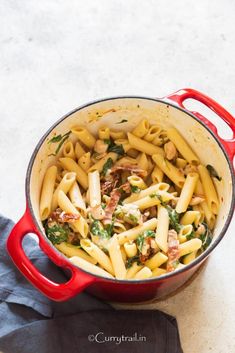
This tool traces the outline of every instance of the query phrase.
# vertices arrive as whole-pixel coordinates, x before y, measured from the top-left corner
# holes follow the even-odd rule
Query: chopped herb
[[[144,244],[144,240],[149,237],[154,238],[155,238],[155,234],[156,235],[154,231],[150,230],[147,230],[145,231],[137,237],[136,241],[137,247],[140,252],[142,252],[143,244]]]
[[[206,230],[205,229],[205,233],[201,234],[200,237],[200,238],[202,242],[202,250],[205,251],[208,247],[210,244],[212,240],[212,234],[207,224],[203,222],[202,224],[203,224]]]
[[[139,256],[137,255],[135,256],[134,256],[130,258],[127,259],[126,264],[126,268],[128,269],[132,266],[134,262],[137,262],[137,264],[140,264]]]
[[[131,192],[134,193],[139,193],[141,191],[140,188],[136,187],[138,186],[131,185]]]
[[[193,229],[192,232],[190,234],[186,235],[186,239],[189,240],[193,239],[194,237],[195,239],[195,233]]]
[[[108,170],[112,167],[113,163],[113,162],[112,158],[108,158],[108,159],[105,163],[101,172],[101,175],[104,176],[106,175]]]
[[[166,208],[168,212],[170,223],[170,225],[178,234],[181,228],[181,225],[179,223],[179,214],[175,211],[177,210],[173,209],[169,206],[166,207]]]
[[[62,242],[68,241],[67,240],[68,236],[70,232],[70,229],[68,225],[66,224],[65,224],[62,226],[56,224],[51,227],[50,228],[46,222],[44,225],[44,226],[46,234],[49,240],[54,244],[59,244]]]
[[[180,263],[179,260],[175,260],[172,264],[172,265],[174,268],[175,270]]]
[[[149,194],[150,199],[151,198],[155,198],[158,197],[159,198],[156,192]]]
[[[116,123],[117,124],[121,124],[129,121],[126,119],[122,119],[122,120]]]
[[[147,237],[153,237],[154,238],[156,234],[155,233],[154,231],[150,230],[145,230],[144,232],[144,236]]]
[[[106,204],[105,203],[101,203],[102,210],[103,209],[107,208],[106,207]]]
[[[160,201],[162,206],[163,206],[167,209],[169,217],[170,223],[170,225],[178,234],[181,228],[181,225],[179,223],[179,215],[176,211],[176,210],[171,207],[164,202],[159,194],[155,193],[154,194]]]
[[[59,143],[55,151],[56,152],[50,155],[57,155],[65,141],[68,139],[71,133],[71,131],[69,131],[63,135],[59,134],[60,135],[55,136],[48,141],[48,145],[50,143],[56,143],[60,142]]]
[[[93,235],[96,235],[102,238],[110,238],[113,225],[112,226],[111,228],[111,224],[109,228],[110,229],[103,229],[101,223],[97,220],[95,220],[91,223],[90,230]]]
[[[220,177],[214,167],[210,165],[207,165],[206,167],[211,177],[213,177],[220,181],[222,180],[222,177]]]
[[[116,153],[120,155],[124,155],[125,153],[124,149],[122,145],[118,145],[114,144],[111,146],[111,144],[108,148],[108,152],[112,152]]]
[[[113,235],[114,221],[112,221],[112,223],[107,225],[105,229],[108,235],[108,237],[111,237]]]
[[[138,222],[138,218],[132,214],[128,214],[128,218],[135,224]]]
[[[110,145],[111,141],[110,139],[105,139],[103,140],[105,144]]]

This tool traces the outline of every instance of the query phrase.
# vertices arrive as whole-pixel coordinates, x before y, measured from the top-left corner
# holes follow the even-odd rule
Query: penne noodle
[[[74,182],[74,183],[71,187],[69,191],[69,196],[72,203],[74,207],[75,207],[82,211],[86,211],[86,206],[85,202],[82,197],[80,189],[77,182]]]
[[[180,224],[184,225],[193,224],[198,225],[200,220],[201,216],[199,211],[188,211],[184,213],[184,214],[180,220]]]
[[[112,264],[109,257],[96,245],[89,239],[82,239],[80,243],[82,248],[93,258],[99,263],[99,265],[112,275],[114,275],[114,272]]]
[[[123,204],[130,203],[131,203],[134,201],[138,200],[155,193],[158,194],[160,194],[160,192],[168,191],[169,187],[170,187],[169,184],[165,183],[159,183],[151,186],[146,189],[140,191],[140,193],[134,194],[130,195],[132,196],[126,198],[123,202]]]
[[[168,177],[171,180],[180,188],[182,188],[184,184],[185,180],[185,178],[182,172],[171,163],[162,156],[163,155],[158,154],[154,154],[152,157],[152,158],[157,165]]]
[[[152,270],[153,270],[158,267],[159,267],[168,260],[168,257],[161,252],[156,253],[152,258],[151,258],[145,262],[145,265],[151,269]]]
[[[165,207],[164,207],[160,205],[158,207],[158,219],[157,217],[158,222],[157,226],[156,235],[155,239],[157,244],[160,249],[166,253],[167,253],[168,249],[168,239],[169,221],[169,217],[168,212]]]
[[[161,131],[161,128],[159,126],[155,125],[154,125],[150,127],[147,133],[144,137],[144,141],[145,140],[149,142],[152,142],[156,137],[160,135]]]
[[[96,170],[98,170],[100,173],[102,170],[104,165],[110,157],[114,163],[117,159],[118,155],[116,154],[117,153],[111,152],[106,155],[106,156],[101,159],[96,163],[88,169],[88,172],[92,172]]]
[[[72,128],[71,129],[72,133],[76,135],[81,142],[90,149],[94,147],[96,140],[92,134],[84,127],[80,126],[76,126]]]
[[[93,172],[88,173],[89,192],[89,202],[91,207],[94,208],[101,205],[101,198],[100,181],[100,177],[99,172],[100,171],[96,170]]]
[[[197,156],[192,150],[185,140],[179,133],[175,128],[171,128],[167,130],[167,135],[169,139],[173,142],[177,149],[184,158],[185,159],[191,164],[199,164],[199,160]]]
[[[133,279],[138,280],[142,280],[152,277],[152,272],[148,267],[144,267],[139,271],[137,272],[133,278]]]
[[[142,170],[147,170],[148,168],[148,160],[146,155],[143,151],[141,154],[140,152],[140,156],[139,154],[137,161],[138,159],[138,164],[139,168],[144,169]]]
[[[179,232],[178,238],[180,243],[186,242],[188,240],[187,237],[188,236],[193,232],[193,228],[192,224],[190,224],[182,226]]]
[[[149,195],[135,201],[132,201],[131,203],[137,206],[141,210],[145,210],[143,209],[149,208],[153,206],[159,205],[161,203],[161,199],[163,202],[167,202],[170,200],[174,198],[175,197],[171,194],[163,191],[159,191],[157,194],[155,193]],[[159,197],[160,195],[160,199]]]
[[[79,142],[76,142],[75,147],[75,154],[78,160],[83,154],[87,153],[86,152],[83,148]]]
[[[65,194],[63,191],[59,190],[58,195],[58,204],[61,209],[66,213],[77,215],[79,216],[79,219],[71,223],[71,227],[81,234],[81,236],[85,238],[87,236],[89,228],[87,223],[86,221],[79,212],[74,206],[69,199]]]
[[[216,215],[218,214],[219,204],[219,202],[216,190],[212,180],[208,171],[206,167],[202,165],[199,165],[198,168],[199,173],[203,188],[207,203],[211,211]]]
[[[143,140],[130,133],[127,133],[129,142],[132,147],[141,152],[143,152],[151,156],[154,154],[159,154],[163,156],[164,154],[164,153],[163,149],[159,147],[154,145],[149,142]]]
[[[121,139],[125,139],[126,137],[126,135],[124,131],[111,131],[110,129],[110,136],[114,139],[112,140]]]
[[[99,127],[98,133],[99,139],[104,140],[108,140],[110,137],[110,131],[108,127],[101,127],[100,129]]]
[[[152,181],[154,184],[157,183],[161,183],[163,180],[164,174],[162,170],[157,166],[155,166],[152,172],[151,177]]]
[[[51,212],[51,207],[53,194],[56,178],[57,172],[57,168],[56,166],[52,166],[47,169],[47,170],[44,176],[41,192],[40,203],[39,209],[41,220],[44,220],[48,218]]]
[[[167,271],[165,269],[161,268],[154,268],[156,269],[152,270],[152,277],[158,277],[162,275],[166,274]]]
[[[69,141],[65,142],[65,143],[63,147],[63,155],[64,157],[68,157],[74,159],[76,158],[74,149],[74,145],[73,145],[72,141]]]
[[[178,201],[176,207],[176,212],[178,213],[182,213],[186,211],[192,198],[194,192],[199,176],[197,173],[189,173],[187,176],[184,184]]]
[[[131,267],[127,270],[126,275],[126,279],[133,279],[137,272],[139,272],[143,267],[142,265],[138,265],[137,262],[134,262]]]
[[[155,218],[153,218],[145,222],[141,225],[139,225],[128,230],[124,232],[117,235],[117,238],[119,242],[119,244],[124,244],[124,243],[129,241],[134,240],[138,237],[138,235],[142,233],[146,230],[153,230],[156,228],[157,224],[157,219]]]
[[[122,256],[119,243],[117,237],[114,235],[110,240],[110,242],[108,248],[110,257],[113,267],[116,279],[125,279],[126,275],[126,269]]]
[[[196,251],[200,249],[202,245],[202,241],[200,239],[196,238],[194,239],[192,239],[179,245],[179,257],[181,257],[190,253],[194,251]]]
[[[96,263],[97,265],[97,261],[89,255],[87,253],[76,246],[65,242],[63,242],[59,244],[55,244],[55,247],[59,250],[65,255],[70,258],[71,257],[76,256],[80,257],[89,262],[95,265]]]
[[[123,244],[124,248],[124,249],[128,258],[134,257],[137,253],[137,247],[135,243],[131,243],[127,242]]]
[[[188,254],[183,257],[183,264],[186,265],[190,263],[194,260],[195,260],[195,259],[197,255],[197,251],[198,250],[194,251]]]
[[[91,164],[91,156],[90,152],[88,152],[84,154],[78,159],[78,163],[81,168],[85,171],[86,171],[90,168]]]
[[[96,275],[109,278],[113,278],[113,277],[110,273],[95,265],[77,256],[74,256],[70,258],[70,262],[86,271]]]
[[[140,138],[144,137],[147,133],[149,129],[149,121],[147,119],[143,119],[136,127],[132,132],[132,134]]]
[[[59,158],[60,163],[64,166],[63,167],[71,172],[75,172],[76,174],[76,178],[79,184],[86,190],[88,187],[88,178],[86,173],[74,160],[70,158],[65,157],[63,158]]]
[[[76,178],[76,173],[72,172],[69,172],[64,175],[64,176],[54,192],[52,199],[52,206],[51,208],[53,212],[57,207],[58,205],[58,193],[61,189],[66,195],[70,189],[75,182]]]
[[[140,189],[146,189],[147,187],[147,186],[141,177],[140,177],[136,175],[132,175],[127,178],[127,179],[132,186],[135,186],[139,188]]]

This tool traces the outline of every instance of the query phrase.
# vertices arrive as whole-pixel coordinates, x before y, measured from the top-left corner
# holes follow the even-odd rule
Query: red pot
[[[144,97],[116,97],[93,102],[78,108],[65,116],[49,129],[39,142],[34,151],[28,167],[26,181],[26,197],[27,203],[26,212],[13,229],[7,241],[7,249],[15,264],[27,279],[44,294],[53,300],[60,301],[67,300],[85,289],[100,298],[111,301],[130,302],[140,302],[164,296],[177,289],[187,281],[215,248],[223,237],[231,221],[234,208],[235,192],[235,182],[232,162],[235,152],[235,120],[225,109],[213,100],[200,92],[190,89],[183,89],[162,99],[156,99]],[[91,132],[95,133],[102,122],[116,128],[121,126],[114,124],[122,118],[128,116],[128,123],[122,125],[125,130],[132,129],[143,116],[151,121],[166,125],[174,125],[189,142],[197,152],[203,163],[211,163],[222,177],[222,181],[218,187],[218,191],[221,202],[221,206],[214,233],[214,238],[208,249],[195,260],[184,268],[164,275],[159,278],[155,278],[137,281],[109,279],[94,275],[79,268],[74,265],[50,243],[45,234],[38,215],[39,194],[44,172],[48,166],[53,163],[55,157],[48,157],[48,140],[55,133],[65,133],[73,124],[86,124]],[[35,233],[38,237],[40,247],[54,263],[63,269],[71,271],[71,277],[65,284],[58,284],[49,279],[35,268],[24,252],[22,245],[22,240],[27,233]],[[208,120],[199,113],[186,110],[182,103],[189,97],[203,103],[212,110],[229,125],[233,132],[233,139],[225,140],[218,135],[216,127]],[[101,112],[98,116],[95,112]],[[114,107],[116,112],[111,111]]]

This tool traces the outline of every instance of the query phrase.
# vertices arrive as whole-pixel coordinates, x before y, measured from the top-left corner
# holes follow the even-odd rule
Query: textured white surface
[[[27,0],[1,0],[0,5],[1,29],[0,34],[0,163],[1,167],[0,180],[0,212],[16,220],[21,216],[24,210],[24,180],[27,164],[35,144],[51,124],[66,112],[88,101],[102,97],[129,94],[161,97],[178,89],[188,86],[203,91],[221,103],[231,112],[235,112],[234,91],[235,84],[234,57],[235,39],[234,21],[235,1],[229,0],[212,2],[208,0],[192,1],[135,0],[119,1],[102,0],[98,1]],[[181,292],[167,300],[143,307],[163,310],[177,317],[183,346],[185,353],[218,353],[222,352],[231,353],[235,352],[235,278],[234,255],[235,242],[233,221],[225,237],[195,281]],[[228,135],[225,125],[205,110],[206,114],[214,120],[220,128],[223,135]]]

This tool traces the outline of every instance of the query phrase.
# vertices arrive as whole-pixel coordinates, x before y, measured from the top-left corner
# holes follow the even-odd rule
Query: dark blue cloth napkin
[[[182,353],[176,319],[160,311],[136,310],[115,310],[109,305],[86,293],[82,293],[67,302],[60,303],[54,302],[45,297],[28,282],[15,267],[8,255],[5,246],[7,237],[14,225],[12,221],[0,216],[0,353],[89,353],[97,352],[142,353]],[[35,240],[28,236],[24,241],[25,251],[35,266],[52,279],[58,282],[63,282],[67,280],[62,271],[52,263],[40,250]]]

